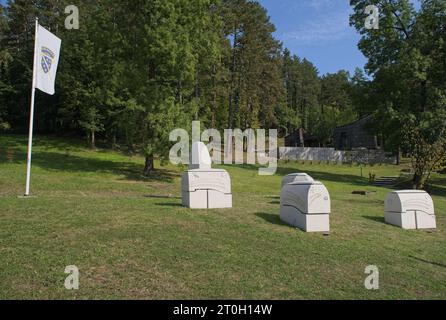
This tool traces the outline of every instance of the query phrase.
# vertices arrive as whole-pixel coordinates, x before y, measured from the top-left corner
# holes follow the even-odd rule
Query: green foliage
[[[250,128],[262,127],[268,128],[277,126],[278,120],[276,116],[277,111],[284,103],[284,91],[281,74],[282,70],[281,44],[272,35],[276,28],[269,20],[266,10],[257,2],[241,0],[222,0],[221,11],[224,29],[224,37],[228,39],[226,44],[227,52],[224,63],[228,71],[228,89],[229,95],[227,99],[229,107],[228,123],[229,127]]]
[[[367,69],[375,78],[371,87],[371,99],[375,105],[375,115],[381,130],[388,138],[388,145],[395,150],[400,148],[413,158],[414,188],[422,188],[444,152],[446,133],[445,129],[446,119],[446,55],[445,48],[446,4],[443,0],[423,1],[421,9],[417,12],[408,0],[379,1],[351,0],[355,12],[351,17],[351,22],[363,36],[359,45],[364,54],[369,60]],[[368,30],[364,28],[363,9],[370,4],[377,4],[381,9],[380,30]]]
[[[4,10],[2,5],[0,5],[0,131],[3,130],[8,130],[10,127],[9,123],[6,121],[7,115],[7,111],[5,101],[1,97],[4,97],[10,89],[10,87],[5,80],[5,73],[12,58],[9,52],[5,48],[5,35],[8,26],[6,22],[6,18],[4,14]]]
[[[95,148],[97,141],[132,152],[141,152],[147,156],[147,172],[151,171],[154,157],[166,158],[171,144],[168,139],[171,130],[178,127],[189,128],[191,120],[201,120],[207,128],[224,129],[228,127],[251,128],[278,128],[283,136],[301,127],[320,140],[322,145],[329,145],[333,128],[356,119],[363,103],[361,89],[370,86],[365,79],[350,80],[346,71],[320,77],[317,68],[309,61],[290,54],[273,35],[275,29],[265,9],[257,2],[245,0],[159,0],[134,2],[129,0],[118,2],[111,0],[95,1],[85,0],[76,4],[80,11],[80,30],[66,30],[64,26],[66,15],[62,14],[66,5],[71,4],[69,0],[15,0],[0,12],[0,128],[23,132],[27,131],[32,65],[35,16],[40,18],[40,22],[63,40],[55,97],[37,93],[36,128],[40,133],[80,133],[87,138],[91,147]]]
[[[322,77],[320,81],[320,95],[318,99],[319,103],[319,108],[313,108],[310,114],[311,132],[318,140],[321,144],[325,146],[330,143],[333,131],[338,126],[347,124],[357,120],[357,115],[352,105],[351,90],[353,86],[350,80],[349,72],[344,71],[340,71],[335,74],[328,74]]]

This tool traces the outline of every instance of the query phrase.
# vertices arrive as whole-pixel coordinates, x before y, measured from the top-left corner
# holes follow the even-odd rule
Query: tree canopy
[[[368,59],[367,71],[374,76],[370,98],[374,103],[376,121],[380,122],[381,129],[388,137],[389,144],[403,149],[412,159],[414,172],[414,187],[419,188],[423,187],[431,172],[439,167],[446,156],[446,57],[445,53],[446,2],[442,0],[428,0],[422,1],[421,9],[417,11],[409,0],[366,1],[362,0],[351,0],[355,12],[351,17],[351,22],[362,35],[359,47]],[[380,8],[380,27],[377,31],[365,29],[362,17],[364,8],[370,4],[374,4]]]
[[[358,68],[353,75],[343,70],[333,74],[320,75],[316,66],[307,59],[291,53],[274,36],[275,28],[266,11],[258,2],[246,0],[124,0],[78,1],[80,16],[80,30],[68,30],[64,27],[68,0],[9,0],[6,6],[0,8],[0,131],[23,133],[27,131],[31,80],[35,18],[63,40],[55,97],[37,93],[36,128],[37,132],[84,136],[93,149],[99,143],[131,152],[140,152],[146,156],[146,175],[153,170],[153,158],[166,158],[170,145],[168,140],[171,129],[179,127],[188,129],[192,120],[200,120],[207,128],[277,128],[282,136],[301,128],[316,137],[321,146],[330,146],[333,128],[372,114],[376,120],[376,129],[385,137],[387,150],[403,149],[417,158],[412,143],[408,146],[402,143],[414,140],[410,134],[419,131],[417,145],[427,146],[422,153],[431,153],[431,147],[439,145],[444,133],[445,83],[444,0],[425,0],[421,10],[416,11],[408,0],[351,0],[354,11],[350,21],[362,36],[359,47],[368,59],[366,73]],[[364,29],[364,7],[369,4],[377,4],[381,9],[380,30]]]

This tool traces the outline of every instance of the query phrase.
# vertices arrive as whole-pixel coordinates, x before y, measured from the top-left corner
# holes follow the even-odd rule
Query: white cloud
[[[308,11],[309,10],[318,12],[332,10],[336,8],[341,6],[345,6],[346,0],[299,0],[291,1],[287,1],[277,0],[282,8],[288,8],[288,10],[304,10]]]
[[[314,18],[303,23],[303,25],[296,30],[282,34],[282,40],[288,40],[297,41],[302,44],[309,44],[314,45],[331,41],[335,41],[350,37],[354,33],[349,24],[349,14],[348,10],[343,12],[332,12],[322,14],[315,17]],[[328,0],[311,0],[311,1],[319,5]]]
[[[303,2],[307,2],[309,6],[317,10],[327,9],[331,7],[336,4],[336,1],[330,0],[308,0]]]

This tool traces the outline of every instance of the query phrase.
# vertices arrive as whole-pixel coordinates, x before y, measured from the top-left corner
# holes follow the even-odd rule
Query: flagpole
[[[36,78],[37,65],[38,49],[37,44],[38,46],[38,29],[39,25],[38,22],[38,18],[36,18],[35,27],[35,40],[34,53],[33,72],[32,87],[31,100],[30,113],[29,136],[28,145],[27,166],[26,189],[25,195],[26,197],[30,196],[31,169],[32,152],[33,138],[33,131],[34,113]]]

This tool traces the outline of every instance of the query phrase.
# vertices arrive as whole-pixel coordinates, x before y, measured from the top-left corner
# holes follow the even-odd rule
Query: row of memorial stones
[[[331,201],[329,192],[323,184],[304,173],[297,173],[286,176],[282,183],[280,216],[282,220],[290,225],[308,232],[330,232]],[[211,168],[212,161],[207,148],[202,142],[193,143],[190,169],[182,175],[182,197],[184,206],[194,209],[207,209],[232,208],[231,180],[227,171]],[[433,201],[429,194],[423,191],[405,190],[389,193],[385,203],[385,219],[387,223],[406,229],[436,229],[436,220]]]

